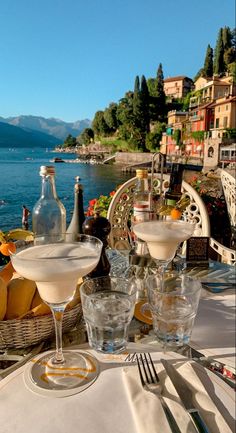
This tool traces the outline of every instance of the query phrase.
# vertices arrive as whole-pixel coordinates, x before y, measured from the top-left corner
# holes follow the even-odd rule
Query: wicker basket
[[[54,324],[52,314],[47,314],[49,315],[35,317],[30,319],[17,319],[4,321],[0,321],[0,350],[4,350],[10,348],[24,348],[37,343],[51,337],[55,334]],[[70,310],[66,311],[64,315],[62,328],[63,332],[67,331],[75,326],[75,324],[79,322],[82,316],[82,310],[81,303],[79,303]]]

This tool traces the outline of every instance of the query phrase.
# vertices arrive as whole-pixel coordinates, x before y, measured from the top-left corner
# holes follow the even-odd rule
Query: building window
[[[208,157],[211,158],[214,156],[214,150],[212,146],[208,148]]]
[[[219,118],[216,118],[215,121],[215,128],[219,128]]]
[[[223,127],[226,128],[227,126],[228,121],[228,117],[224,117],[223,120]]]
[[[225,108],[226,111],[228,111],[228,105],[226,105]]]
[[[218,108],[218,112],[220,112],[220,105]]]

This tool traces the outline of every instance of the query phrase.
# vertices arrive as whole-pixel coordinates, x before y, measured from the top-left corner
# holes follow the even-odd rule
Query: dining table
[[[232,374],[231,381],[235,384],[235,284],[235,267],[212,262],[208,269],[189,270],[202,281],[202,292],[189,346],[198,351],[207,359],[224,366],[224,370],[221,375],[180,351],[164,350],[155,338],[151,324],[135,316],[130,326],[129,341],[125,352],[118,354],[105,354],[97,352],[90,348],[87,341],[85,325],[82,318],[79,324],[64,337],[64,345],[66,349],[90,353],[96,358],[96,379],[91,381],[90,385],[80,392],[59,393],[39,391],[29,382],[29,370],[39,354],[32,358],[23,365],[17,367],[8,375],[1,374],[4,370],[0,371],[0,433],[7,433],[167,433],[173,433],[167,420],[158,396],[145,391],[140,381],[135,354],[142,353],[151,353],[162,387],[162,394],[174,417],[181,433],[197,433],[196,428],[181,401],[161,362],[162,359],[169,360],[176,368],[191,391],[195,404],[208,428],[209,433],[228,433],[235,431],[235,389],[223,378]],[[111,249],[108,254],[111,265],[111,275],[126,275],[129,265],[129,255]]]

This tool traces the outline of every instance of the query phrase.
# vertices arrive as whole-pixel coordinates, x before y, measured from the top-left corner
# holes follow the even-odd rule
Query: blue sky
[[[203,65],[208,42],[214,48],[220,27],[228,26],[232,29],[235,25],[235,0],[200,0],[196,2],[189,0],[20,0],[4,0],[0,6],[0,116],[6,117],[24,114],[58,118],[67,121],[74,121],[88,118],[92,120],[97,110],[103,110],[112,102],[118,102],[128,90],[133,90],[136,75],[145,75],[146,78],[155,77],[158,65],[162,63],[165,78],[177,75],[186,75],[192,78]]]

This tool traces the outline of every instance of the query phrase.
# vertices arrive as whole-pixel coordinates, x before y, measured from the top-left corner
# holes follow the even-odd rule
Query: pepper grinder
[[[86,218],[82,226],[82,230],[84,234],[97,237],[102,241],[103,247],[101,253],[100,259],[96,267],[87,277],[93,278],[98,277],[108,276],[110,271],[110,263],[107,257],[105,249],[108,245],[108,236],[111,230],[111,225],[107,218],[101,216],[99,209],[95,211],[93,216]]]

